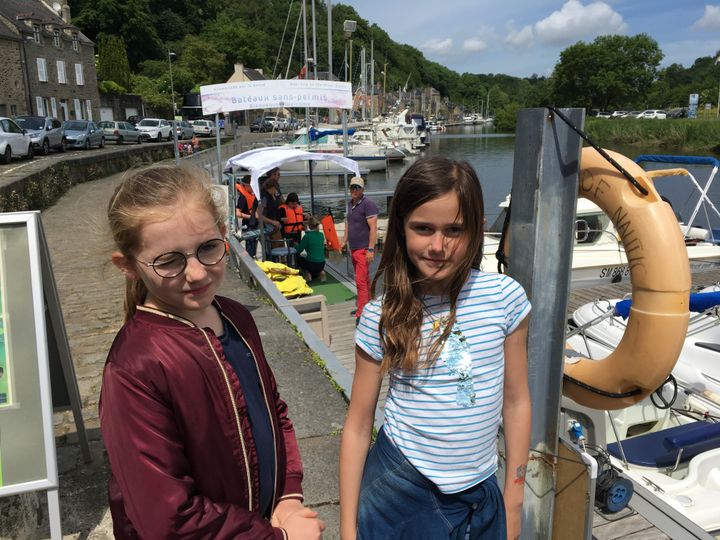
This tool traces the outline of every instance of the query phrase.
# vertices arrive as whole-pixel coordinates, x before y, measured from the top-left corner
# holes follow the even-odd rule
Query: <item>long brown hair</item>
[[[209,176],[199,168],[183,166],[155,165],[147,168],[131,171],[117,187],[109,203],[107,212],[110,231],[117,248],[128,261],[132,261],[140,247],[142,227],[150,223],[163,221],[173,216],[181,205],[186,212],[187,207],[205,209],[212,215],[216,225],[221,228],[224,223],[225,217],[222,209],[224,202],[220,193],[212,190]],[[148,295],[143,281],[126,278],[126,295],[124,304],[125,320],[129,319],[136,312],[136,306],[143,303]]]
[[[472,269],[479,268],[482,257],[484,213],[482,190],[478,177],[470,164],[440,157],[417,160],[403,175],[396,186],[390,209],[384,249],[378,270],[372,284],[372,295],[375,296],[377,283],[382,277],[382,310],[379,326],[384,352],[382,367],[384,371],[395,368],[410,370],[420,367],[419,354],[421,339],[420,333],[425,307],[421,299],[424,282],[409,258],[407,253],[404,225],[410,214],[418,207],[451,191],[457,194],[467,248],[465,255],[450,283],[447,293],[450,304],[450,313],[446,327],[430,347],[426,362],[430,363],[435,360],[455,321],[457,298]]]

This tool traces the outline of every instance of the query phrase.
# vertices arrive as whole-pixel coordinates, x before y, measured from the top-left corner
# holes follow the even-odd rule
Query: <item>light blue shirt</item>
[[[523,288],[509,276],[473,270],[458,298],[456,323],[440,357],[431,365],[409,372],[396,369],[389,371],[390,381],[385,407],[385,429],[389,438],[418,470],[444,493],[455,493],[470,488],[495,473],[497,466],[497,434],[502,412],[504,369],[504,340],[530,312],[531,307]],[[372,358],[379,362],[383,360],[383,350],[378,329],[381,310],[380,298],[366,304],[356,332],[355,342]],[[420,359],[424,358],[431,344],[443,332],[439,329],[449,312],[449,300],[440,297],[428,296],[423,299],[428,309],[421,330]]]

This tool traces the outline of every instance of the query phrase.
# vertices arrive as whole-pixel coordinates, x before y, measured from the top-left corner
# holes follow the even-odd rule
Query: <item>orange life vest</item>
[[[255,196],[251,189],[246,188],[242,183],[237,183],[235,184],[237,192],[245,198],[247,204],[248,212],[252,214],[253,206],[256,200]]]
[[[286,220],[283,227],[284,234],[300,233],[303,229],[303,213],[301,205],[299,205],[295,208],[290,208],[287,204],[283,204],[278,207],[284,209]]]

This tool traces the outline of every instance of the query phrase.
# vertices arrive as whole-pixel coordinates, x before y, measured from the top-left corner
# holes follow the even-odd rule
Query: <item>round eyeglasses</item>
[[[187,260],[188,256],[194,256],[199,262],[205,266],[212,266],[221,262],[224,258],[228,251],[228,246],[226,241],[220,238],[216,238],[204,242],[199,245],[194,253],[192,252],[186,253],[174,251],[164,253],[158,256],[151,262],[147,262],[137,259],[136,260],[148,267],[152,267],[156,274],[162,278],[173,278],[183,273],[187,265]]]

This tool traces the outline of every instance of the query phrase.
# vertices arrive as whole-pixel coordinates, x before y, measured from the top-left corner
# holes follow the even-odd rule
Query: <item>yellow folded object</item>
[[[298,275],[293,276],[287,276],[287,278],[282,281],[274,281],[275,285],[285,297],[289,297],[307,295],[313,295],[313,290],[307,284],[304,278]]]
[[[268,261],[256,261],[259,267],[267,274],[271,273],[280,274],[299,275],[299,270],[288,266],[284,264]]]
[[[268,261],[255,261],[258,265],[269,278],[273,281],[280,292],[286,297],[293,297],[313,294],[313,289],[308,286],[306,281],[303,277],[299,275],[299,270],[280,263]]]

